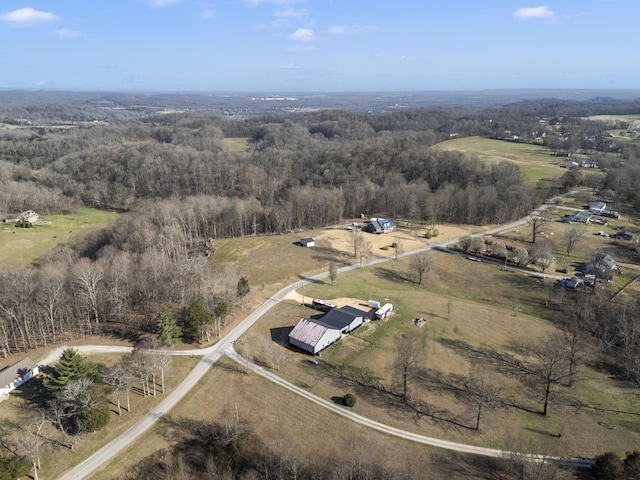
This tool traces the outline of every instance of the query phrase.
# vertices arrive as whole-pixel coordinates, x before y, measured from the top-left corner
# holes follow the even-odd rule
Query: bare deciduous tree
[[[332,261],[329,262],[328,273],[328,277],[331,281],[332,286],[333,285],[335,280],[336,279],[338,275],[338,271],[336,262],[332,260]]]
[[[576,228],[572,228],[565,232],[566,246],[567,255],[570,256],[575,247],[580,241],[584,236],[584,231],[580,229]]]
[[[427,252],[421,252],[412,256],[410,262],[410,268],[413,273],[417,278],[417,283],[422,284],[429,276],[432,272],[433,268],[433,263],[431,255]]]
[[[531,229],[532,233],[532,243],[535,243],[538,235],[541,233],[542,229],[546,224],[550,222],[550,219],[538,215],[534,215],[529,218],[527,222]]]
[[[416,340],[412,337],[406,334],[399,334],[396,338],[396,360],[394,366],[395,380],[400,390],[400,394],[405,400],[409,398],[410,390],[419,366],[420,360],[422,355],[421,348]]]

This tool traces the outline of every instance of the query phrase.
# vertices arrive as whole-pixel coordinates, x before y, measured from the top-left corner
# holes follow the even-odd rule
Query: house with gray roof
[[[25,358],[12,365],[7,367],[0,371],[0,398],[1,398],[7,395],[13,390],[29,380],[39,374],[39,367],[35,362],[28,358]]]

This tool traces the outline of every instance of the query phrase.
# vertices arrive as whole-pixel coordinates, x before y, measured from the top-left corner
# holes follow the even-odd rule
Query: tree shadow
[[[380,267],[375,269],[374,271],[377,276],[382,279],[394,283],[398,283],[413,282],[408,278],[397,272],[393,270],[388,268],[384,268]]]
[[[337,405],[343,406],[347,406],[343,396],[332,396],[331,399],[332,402]]]

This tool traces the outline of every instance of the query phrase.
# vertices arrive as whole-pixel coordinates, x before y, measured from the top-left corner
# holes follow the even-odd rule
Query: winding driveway
[[[178,351],[173,354],[199,356],[203,357],[185,379],[155,408],[125,432],[102,447],[89,457],[60,477],[61,480],[74,480],[86,478],[133,442],[155,424],[157,420],[170,411],[207,372],[209,368],[224,354],[248,367],[255,372],[285,388],[337,414],[373,429],[412,441],[466,453],[493,457],[506,456],[509,452],[450,442],[401,430],[363,417],[316,396],[247,361],[238,355],[233,348],[233,343],[238,339],[269,310],[280,302],[287,295],[301,286],[327,277],[329,272],[323,272],[294,283],[281,289],[246,317],[215,345],[204,349]],[[554,462],[576,467],[591,467],[592,461],[584,459],[570,459],[522,454],[529,459],[542,462]],[[537,215],[554,204],[549,201],[525,218],[475,235],[485,235],[509,230],[527,223],[530,217]],[[98,351],[120,353],[131,351],[131,347],[80,346],[75,348],[80,352],[87,353]],[[400,253],[397,257],[403,257],[434,248],[447,251],[446,245],[459,239],[451,239],[446,242],[426,244],[420,248]],[[57,360],[65,347],[60,347],[52,352],[41,364],[50,364]],[[375,259],[366,263],[366,266],[376,265],[394,259],[392,256]],[[359,264],[339,268],[340,273],[359,268]]]

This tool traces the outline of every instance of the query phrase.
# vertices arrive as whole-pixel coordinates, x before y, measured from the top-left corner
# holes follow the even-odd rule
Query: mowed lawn
[[[80,207],[77,213],[64,215],[43,215],[40,220],[46,224],[36,225],[32,228],[14,228],[13,224],[0,223],[0,268],[29,264],[59,244],[63,243],[79,234],[99,229],[108,225],[119,215],[114,212],[85,207]]]
[[[567,159],[553,156],[545,147],[522,143],[504,141],[480,137],[464,137],[445,141],[438,144],[432,148],[439,150],[457,150],[476,157],[491,163],[498,163],[504,161],[509,161],[517,164],[520,168],[525,182],[534,187],[540,180],[560,178],[567,170],[561,167]]]

